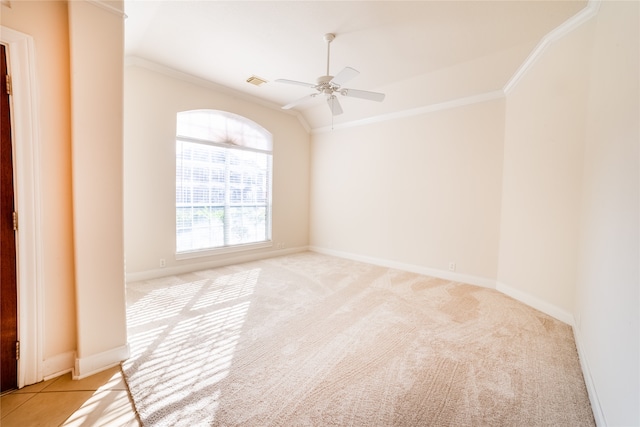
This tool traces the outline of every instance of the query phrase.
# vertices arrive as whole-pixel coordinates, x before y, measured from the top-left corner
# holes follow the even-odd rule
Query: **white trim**
[[[128,344],[109,350],[87,357],[75,359],[75,368],[73,374],[73,379],[78,380],[82,379],[118,365],[123,361],[129,358],[130,352],[129,345]]]
[[[587,353],[584,347],[580,327],[574,324],[573,326],[574,336],[581,366],[594,418],[597,426],[601,427],[608,426],[598,397],[597,390],[594,379],[593,379],[587,357]]]
[[[69,372],[73,372],[76,356],[75,350],[54,356],[43,361],[43,373],[45,381],[59,376]]]
[[[243,244],[223,247],[219,248],[213,248],[207,249],[178,252],[174,255],[176,260],[192,259],[238,252],[268,248],[274,245],[273,241],[270,240],[265,242]]]
[[[497,282],[496,287],[497,290],[527,305],[553,317],[567,324],[572,325],[574,324],[574,319],[572,314],[562,309],[539,298],[524,292],[500,282]]]
[[[21,345],[21,357],[18,363],[18,388],[43,380],[42,361],[42,333],[44,277],[42,273],[42,263],[40,169],[40,136],[38,114],[38,98],[35,67],[35,52],[33,37],[0,25],[0,41],[8,47],[9,69],[12,76],[11,117],[14,154],[16,201],[20,224],[17,234],[18,328],[18,335]]]
[[[196,263],[185,264],[177,266],[130,273],[125,274],[127,283],[158,278],[187,273],[229,265],[242,263],[307,251],[308,247],[302,246],[292,248],[273,250],[272,251],[246,254],[240,254],[230,257],[226,257],[222,259],[217,259]]]
[[[469,284],[492,289],[495,289],[495,281],[484,277],[469,275],[412,264],[405,263],[351,253],[313,246],[308,249],[314,252],[338,257],[385,267],[411,272],[418,274],[435,277],[447,280]]]
[[[547,34],[542,39],[512,77],[506,84],[503,89],[505,94],[510,93],[522,78],[543,54],[548,47],[582,25],[597,14],[600,6],[600,0],[589,0],[587,6],[575,15]]]
[[[344,129],[408,117],[465,106],[478,103],[490,101],[502,98],[506,95],[502,90],[497,90],[467,97],[455,99],[435,104],[428,105],[416,108],[375,116],[334,125],[311,129],[313,134],[330,132],[334,130]]]
[[[127,56],[124,60],[125,67],[134,66],[146,69],[179,80],[216,91],[220,93],[278,111],[282,113],[295,116],[308,134],[311,132],[311,128],[302,114],[294,110],[283,110],[280,105],[265,100],[248,94],[213,82],[172,68],[140,57],[132,56]]]
[[[397,269],[458,282],[494,289],[527,305],[570,325],[573,325],[573,316],[569,313],[536,297],[530,295],[489,278],[463,274],[449,271],[373,257],[319,247],[314,246],[310,246],[309,250],[315,252],[335,256],[385,267]]]
[[[127,16],[124,12],[124,11],[120,9],[113,6],[113,5],[102,0],[84,0],[86,1],[90,4],[91,4],[118,16],[124,19],[128,17]]]

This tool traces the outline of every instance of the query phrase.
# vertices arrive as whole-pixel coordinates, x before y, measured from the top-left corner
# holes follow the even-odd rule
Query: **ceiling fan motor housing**
[[[322,76],[318,77],[316,81],[317,83],[316,89],[321,93],[323,93],[327,95],[332,95],[336,88],[332,85],[331,86],[331,81],[333,78],[333,76],[328,75],[326,76]]]
[[[326,75],[328,76],[322,76],[318,77],[316,81],[318,86],[326,85],[330,83],[334,76]]]

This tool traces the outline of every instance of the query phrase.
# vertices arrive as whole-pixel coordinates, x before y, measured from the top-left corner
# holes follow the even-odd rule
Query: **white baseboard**
[[[378,258],[365,256],[357,254],[333,250],[319,247],[311,246],[309,250],[315,252],[338,257],[367,263],[384,267],[392,268],[415,273],[463,283],[472,284],[477,286],[495,289],[496,285],[495,280],[482,277],[469,275],[411,264],[394,261]]]
[[[575,341],[583,375],[595,421],[598,427],[606,427],[607,425],[598,396],[596,386],[590,371],[590,367],[582,339],[582,334],[580,329],[576,324],[573,327]]]
[[[538,310],[563,322],[570,325],[574,326],[574,319],[572,314],[562,309],[539,298],[526,293],[500,282],[497,282],[496,287],[497,290],[529,306]]]
[[[75,364],[76,354],[74,350],[69,352],[63,353],[43,360],[42,368],[43,370],[43,380],[45,381],[73,371]]]
[[[73,379],[76,380],[82,379],[110,368],[116,366],[128,358],[130,354],[129,345],[128,344],[100,353],[87,357],[75,359],[75,367],[73,375]]]
[[[570,325],[574,324],[573,317],[571,314],[547,302],[492,279],[470,275],[405,263],[340,251],[313,246],[310,246],[309,250],[320,253],[372,264],[385,267],[397,269],[453,281],[494,289],[511,297],[527,305]]]
[[[230,265],[253,261],[307,251],[307,246],[289,248],[256,253],[239,253],[233,256],[226,256],[222,259],[216,259],[195,263],[191,263],[170,267],[131,273],[126,273],[126,282],[132,282],[153,279],[187,273]]]

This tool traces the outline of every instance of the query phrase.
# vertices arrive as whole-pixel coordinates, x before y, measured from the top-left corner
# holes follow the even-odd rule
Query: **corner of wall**
[[[501,282],[497,282],[496,290],[542,312],[559,320],[569,325],[574,325],[574,319],[572,314],[558,307],[532,295],[528,294]]]

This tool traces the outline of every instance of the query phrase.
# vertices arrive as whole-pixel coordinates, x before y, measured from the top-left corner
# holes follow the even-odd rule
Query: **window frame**
[[[174,189],[174,218],[175,256],[177,260],[186,259],[272,247],[273,246],[272,233],[273,155],[273,145],[271,133],[256,123],[242,116],[220,110],[190,110],[177,113],[177,124],[180,119],[180,114],[198,112],[203,112],[225,118],[227,120],[233,120],[252,127],[264,136],[268,149],[256,148],[239,143],[237,138],[232,135],[215,140],[205,139],[197,137],[181,135],[176,130],[175,143],[176,152],[174,174],[176,185]],[[245,152],[256,152],[267,156],[267,195],[264,203],[265,213],[265,240],[243,243],[227,244],[229,228],[225,222],[224,231],[224,245],[219,246],[182,250],[178,251],[178,209],[180,208],[178,200],[178,146],[179,142],[204,145],[221,148],[225,150],[235,150]],[[225,172],[225,191],[228,191],[229,181],[228,172]],[[228,213],[227,209],[232,208],[231,204],[224,203],[225,217]],[[206,182],[212,182],[210,177]],[[226,152],[225,157],[230,156]]]

